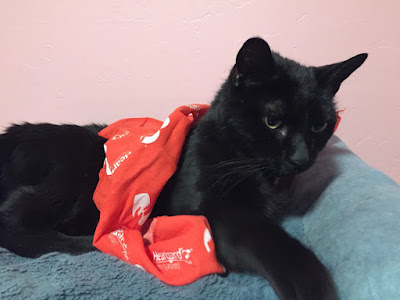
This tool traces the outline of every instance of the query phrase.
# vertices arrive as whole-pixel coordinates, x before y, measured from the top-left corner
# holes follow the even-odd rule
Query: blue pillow
[[[317,162],[311,169],[297,177],[292,187],[292,192],[298,205],[297,211],[302,212],[304,208],[311,205],[311,210],[304,217],[293,217],[285,221],[284,226],[290,233],[312,249],[321,260],[329,269],[338,287],[339,293],[342,299],[400,299],[400,187],[390,178],[367,165],[347,148],[335,135],[329,142],[325,150],[321,152]]]

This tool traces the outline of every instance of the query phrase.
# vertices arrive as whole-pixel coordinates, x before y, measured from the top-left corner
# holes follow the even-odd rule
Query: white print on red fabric
[[[198,111],[202,110],[202,107],[198,105],[193,104],[189,104],[191,105],[188,105],[190,109],[191,108],[193,110]]]
[[[126,136],[130,133],[127,129],[124,133],[115,135],[111,138],[111,140],[115,140],[120,139]]]
[[[162,129],[168,126],[170,122],[170,118],[168,116],[167,118],[162,125],[161,128]]]
[[[128,248],[127,245],[124,240],[124,230],[122,229],[118,229],[108,235],[109,239],[110,239],[112,244],[116,244],[118,241],[122,249],[122,253],[123,253],[126,260],[128,261],[129,259],[127,248]]]
[[[145,270],[141,265],[137,264],[134,265],[134,266],[140,269],[145,271]]]
[[[107,147],[104,143],[104,151],[106,155],[104,163],[105,163],[106,167],[106,174],[110,176],[110,175],[114,174],[114,173],[116,170],[122,163],[124,161],[128,158],[131,153],[131,151],[127,151],[121,154],[118,158],[112,165],[110,168],[110,166],[107,157]]]
[[[157,131],[154,135],[145,137],[142,139],[142,143],[145,144],[150,144],[156,141],[158,138],[160,134],[160,131]]]
[[[160,130],[159,129],[156,133],[151,136],[145,137],[141,137],[141,139],[143,144],[150,144],[154,142],[159,138],[160,134]],[[168,116],[167,118],[162,125],[160,129],[162,129],[168,126],[170,122],[170,118]]]
[[[180,269],[180,263],[183,262],[190,265],[192,264],[192,261],[190,260],[190,256],[193,250],[194,249],[187,249],[179,248],[178,251],[172,252],[161,252],[153,251],[153,262],[157,264],[160,267],[167,270],[174,269]]]
[[[208,252],[209,252],[210,254],[211,250],[209,246],[209,242],[213,239],[212,238],[210,231],[206,228],[204,232],[204,244],[207,251]]]
[[[199,117],[199,111],[203,110],[202,109],[202,107],[198,105],[193,104],[189,104],[191,105],[188,105],[190,109],[195,110],[193,111],[197,111],[195,113],[191,113],[188,115],[191,115],[194,119],[198,119]]]
[[[139,225],[143,225],[151,213],[150,204],[151,203],[149,194],[145,193],[141,193],[136,195],[133,200],[133,204],[132,213],[133,217],[137,216],[141,216],[138,222]],[[146,215],[145,211],[147,210],[149,211]]]
[[[104,148],[105,158],[104,163],[106,167],[106,173],[107,175],[111,175],[112,174],[110,168],[107,158],[106,153],[107,155],[107,148],[106,144],[104,144]]]

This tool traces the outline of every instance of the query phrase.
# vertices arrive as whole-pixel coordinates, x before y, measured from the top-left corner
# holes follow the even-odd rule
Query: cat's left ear
[[[315,68],[318,82],[323,88],[328,88],[333,95],[337,92],[339,88],[341,83],[347,78],[357,69],[362,65],[368,56],[367,52],[355,56],[345,61],[333,64]]]
[[[236,87],[243,86],[247,87],[258,86],[270,79],[274,71],[274,62],[270,48],[268,44],[263,39],[255,37],[256,38],[251,38],[246,41],[238,53],[236,59],[236,63],[233,70],[233,79]]]

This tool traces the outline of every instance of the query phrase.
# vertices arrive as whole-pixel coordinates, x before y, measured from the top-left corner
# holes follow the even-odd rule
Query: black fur
[[[177,172],[166,185],[151,215],[200,214],[207,216],[215,239],[218,257],[228,270],[257,273],[268,279],[281,299],[336,299],[334,284],[327,270],[312,252],[278,226],[283,217],[289,213],[292,205],[289,198],[277,190],[274,181],[279,177],[296,174],[310,167],[332,134],[336,121],[336,110],[333,98],[343,80],[363,63],[367,55],[361,54],[341,63],[320,67],[306,67],[270,51],[268,44],[256,37],[246,42],[238,54],[235,66],[218,93],[208,113],[191,131],[185,144]],[[11,127],[0,138],[0,245],[20,255],[33,257],[52,251],[80,253],[92,250],[91,239],[99,216],[91,198],[104,160],[103,146],[104,140],[96,135],[102,126],[77,127],[73,125],[25,124]]]

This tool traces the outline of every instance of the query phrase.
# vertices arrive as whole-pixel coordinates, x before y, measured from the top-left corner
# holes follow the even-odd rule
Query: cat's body
[[[332,134],[336,121],[336,111],[333,98],[343,80],[364,62],[366,55],[359,55],[345,62],[319,68],[305,67],[271,52],[264,40],[255,38],[246,42],[238,54],[235,66],[213,102],[209,111],[191,131],[185,144],[178,170],[165,187],[151,215],[202,214],[208,218],[214,236],[219,260],[231,271],[256,272],[268,279],[281,299],[336,299],[335,288],[328,272],[313,253],[287,234],[278,224],[291,207],[290,199],[278,192],[274,184],[277,177],[296,174],[310,167]],[[82,236],[93,233],[98,217],[98,213],[91,198],[104,160],[103,139],[96,135],[101,126],[82,127],[26,124],[9,128],[0,138],[0,245],[20,255],[35,256],[52,251],[80,253],[92,250],[91,237]]]

